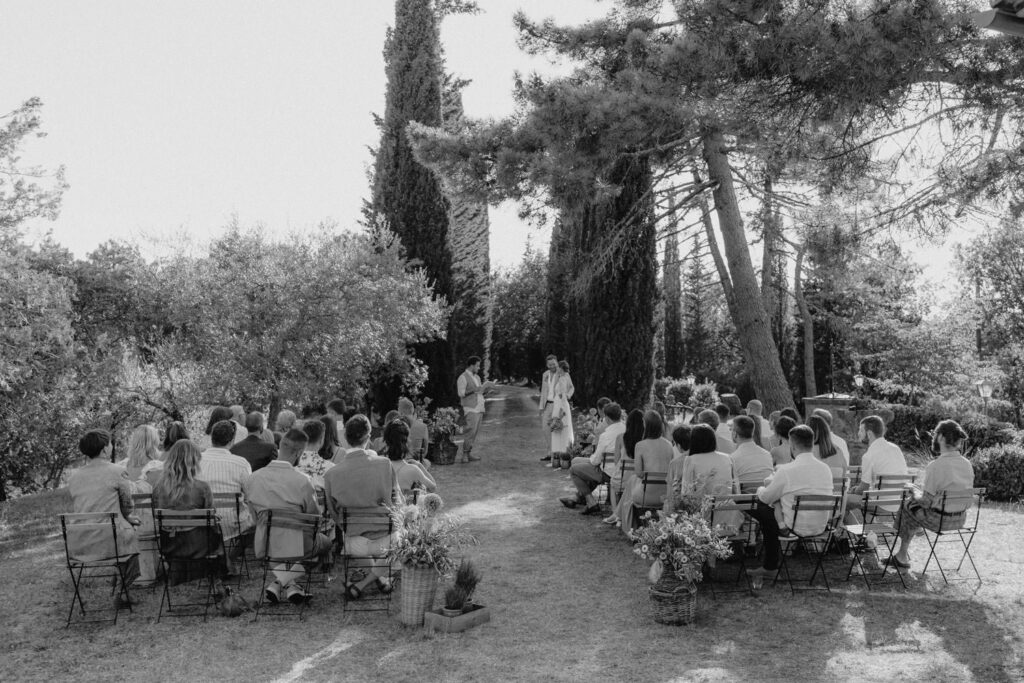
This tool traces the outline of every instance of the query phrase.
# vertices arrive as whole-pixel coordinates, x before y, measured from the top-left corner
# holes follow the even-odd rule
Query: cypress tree
[[[434,173],[415,159],[406,129],[412,121],[434,127],[442,126],[442,72],[436,17],[431,0],[395,0],[395,26],[388,34],[384,52],[388,84],[380,144],[375,161],[372,210],[375,225],[388,229],[398,237],[410,261],[423,267],[437,296],[448,301],[452,300],[452,260],[448,236],[449,204]],[[425,392],[438,406],[455,404],[455,370],[452,348],[447,340],[440,339],[416,345],[416,354],[430,367]]]
[[[673,222],[665,242],[663,273],[664,311],[664,373],[670,377],[679,377],[682,369],[681,363],[683,352],[681,311],[682,301],[678,239]]]

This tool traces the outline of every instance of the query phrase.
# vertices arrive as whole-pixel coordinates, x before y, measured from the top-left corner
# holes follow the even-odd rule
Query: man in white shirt
[[[613,453],[617,438],[625,433],[625,424],[621,421],[622,413],[621,408],[617,403],[609,402],[603,409],[605,427],[599,437],[593,453],[588,457],[578,457],[573,459],[570,469],[570,476],[577,490],[577,496],[559,499],[567,507],[572,508],[585,503],[584,515],[600,514],[600,508],[593,495],[593,490],[602,483],[610,480],[610,474],[601,468],[606,454]]]
[[[884,421],[880,417],[872,415],[862,419],[859,426],[859,439],[869,445],[862,458],[861,481],[852,489],[847,501],[847,509],[852,513],[860,510],[863,491],[870,489],[877,489],[879,475],[906,475],[908,471],[905,458],[900,448],[884,438],[886,430]],[[880,507],[888,512],[895,512],[900,506],[893,504]],[[859,518],[855,515],[852,519],[859,522]]]
[[[814,512],[800,514],[799,524],[794,527],[795,496],[813,494],[830,495],[833,490],[832,472],[828,465],[813,455],[813,433],[809,427],[802,425],[791,430],[789,438],[794,458],[793,462],[779,466],[775,473],[757,493],[759,501],[757,508],[749,514],[759,522],[764,540],[764,561],[762,567],[748,571],[756,588],[760,586],[765,576],[774,575],[778,570],[781,554],[780,535],[789,530],[803,536],[811,536],[823,531],[828,521],[828,512]]]
[[[832,432],[832,441],[843,456],[847,466],[850,464],[850,457],[849,448],[847,442],[832,429],[833,423],[833,418],[830,412],[826,409],[818,408],[813,411],[811,415],[818,415],[827,422]]]
[[[547,355],[546,362],[547,371],[543,372],[539,400],[539,411],[542,429],[547,442],[546,455],[540,459],[544,463],[552,460],[552,454],[550,450],[551,434],[548,424],[550,420],[555,396],[554,391],[555,380],[558,367],[558,361],[556,355]]]
[[[215,424],[211,431],[212,447],[203,452],[196,478],[209,484],[213,494],[233,494],[242,493],[245,482],[252,473],[251,465],[245,458],[231,453],[228,449],[232,442],[235,431],[233,423],[229,421],[222,421]],[[254,525],[249,506],[243,493],[241,497],[238,511],[233,503],[224,502],[218,509],[224,541],[228,549],[229,561],[233,564],[244,550],[252,541]]]
[[[753,418],[741,415],[734,419],[732,425],[732,433],[736,448],[729,456],[732,460],[735,479],[740,486],[740,491],[745,493],[755,491],[773,472],[773,463],[771,453],[753,442],[754,424]]]
[[[763,417],[763,405],[760,400],[754,399],[748,402],[746,409],[748,416],[760,422],[761,442],[761,446],[766,449],[770,448],[772,432],[771,423]]]
[[[723,403],[718,403],[713,408],[719,419],[719,424],[715,431],[716,435],[727,440],[732,440],[732,417],[729,407]]]
[[[472,455],[472,451],[482,418],[485,411],[485,402],[484,393],[492,386],[490,382],[482,382],[478,374],[480,368],[481,358],[472,355],[467,361],[466,370],[459,377],[457,381],[457,388],[466,421],[466,428],[462,445],[463,457],[461,462],[479,461],[481,457]]]

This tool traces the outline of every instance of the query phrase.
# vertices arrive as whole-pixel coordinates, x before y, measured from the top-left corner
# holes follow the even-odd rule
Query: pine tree
[[[410,261],[423,267],[437,297],[452,300],[452,258],[449,243],[449,204],[434,173],[415,158],[406,132],[411,121],[434,128],[442,125],[441,59],[435,13],[430,0],[396,0],[395,25],[387,37],[384,53],[388,83],[380,144],[375,159],[372,208],[374,224],[397,235]],[[438,406],[455,404],[455,371],[452,347],[446,339],[417,344],[416,353],[430,367],[425,392]]]
[[[665,243],[663,274],[664,312],[664,374],[670,377],[679,377],[682,369],[683,342],[682,337],[682,305],[681,278],[678,244],[675,221],[669,227],[669,234],[666,238]]]

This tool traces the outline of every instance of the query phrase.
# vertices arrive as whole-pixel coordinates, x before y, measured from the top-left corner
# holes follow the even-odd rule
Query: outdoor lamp
[[[980,380],[974,383],[980,397],[987,400],[987,399],[991,398],[993,391],[993,384],[987,380]]]
[[[863,387],[865,379],[862,374],[855,374],[853,379],[855,386],[859,389]]]

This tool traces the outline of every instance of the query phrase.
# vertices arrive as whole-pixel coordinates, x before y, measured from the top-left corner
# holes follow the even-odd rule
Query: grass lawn
[[[0,510],[0,672],[0,681],[45,680],[463,681],[484,680],[734,681],[805,680],[1015,681],[1024,679],[1024,584],[1023,515],[1019,506],[986,505],[973,550],[986,583],[976,592],[962,586],[943,588],[930,571],[925,581],[913,573],[909,588],[865,591],[860,580],[844,583],[846,566],[832,568],[834,592],[790,594],[788,588],[767,586],[755,596],[740,594],[715,597],[702,587],[697,624],[680,627],[661,626],[651,620],[644,564],[619,532],[562,507],[556,499],[570,491],[568,476],[540,466],[543,438],[528,389],[506,388],[489,405],[477,449],[484,462],[433,468],[448,510],[462,514],[480,544],[469,551],[485,573],[476,600],[492,608],[492,621],[462,634],[430,636],[397,623],[397,594],[390,618],[381,612],[343,616],[339,583],[319,588],[304,621],[288,618],[175,618],[155,622],[160,592],[134,591],[140,602],[131,616],[124,612],[116,625],[76,625],[63,629],[71,591],[55,516],[69,504],[63,491],[15,501]],[[243,594],[254,599],[260,587],[256,578],[243,584]],[[921,566],[925,549],[920,539],[912,553]]]

